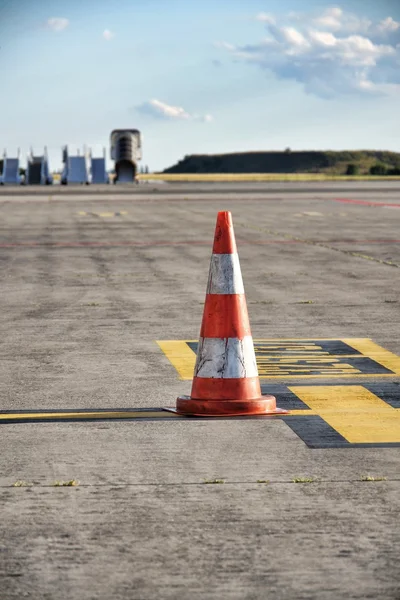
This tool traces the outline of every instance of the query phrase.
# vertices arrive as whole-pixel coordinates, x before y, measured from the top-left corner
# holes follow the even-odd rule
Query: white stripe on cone
[[[207,294],[244,294],[244,288],[238,254],[236,252],[231,254],[213,254],[211,258],[208,283],[207,290]]]
[[[194,376],[204,378],[235,378],[257,377],[258,373],[252,336],[246,336],[242,339],[234,338],[200,338],[198,348],[195,370]]]

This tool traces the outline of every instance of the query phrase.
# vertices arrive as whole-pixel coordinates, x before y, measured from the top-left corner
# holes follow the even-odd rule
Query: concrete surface
[[[62,599],[264,599],[400,598],[399,551],[400,447],[311,450],[282,420],[37,423],[0,425],[0,599],[26,598]],[[154,340],[198,339],[217,210],[232,210],[252,329],[254,338],[368,338],[399,355],[400,185],[346,186],[346,200],[360,200],[368,204],[341,203],[335,184],[290,187],[287,183],[269,193],[267,187],[213,186],[199,194],[197,185],[169,186],[169,194],[143,192],[144,185],[118,194],[109,186],[105,194],[83,187],[75,197],[67,187],[58,195],[48,190],[5,188],[0,191],[1,339],[0,410],[145,407],[172,406],[177,395],[190,393],[190,382],[181,380]],[[53,487],[53,481],[77,478],[78,487]],[[359,481],[364,474],[388,477],[388,481]],[[314,483],[291,483],[297,476],[318,478]],[[223,478],[225,484],[204,485],[203,480]],[[30,487],[11,487],[17,480],[34,484]]]
[[[150,180],[140,182],[139,185],[124,184],[114,185],[74,185],[62,186],[57,184],[50,186],[7,186],[0,189],[0,196],[27,196],[31,197],[44,196],[50,196],[54,199],[61,197],[73,195],[96,196],[102,195],[109,196],[117,196],[126,195],[131,196],[168,194],[188,194],[192,196],[196,194],[250,194],[267,194],[281,192],[285,195],[295,193],[336,193],[345,191],[363,193],[387,193],[400,191],[400,180],[354,181],[306,181],[284,182],[274,181],[256,182],[174,182]]]

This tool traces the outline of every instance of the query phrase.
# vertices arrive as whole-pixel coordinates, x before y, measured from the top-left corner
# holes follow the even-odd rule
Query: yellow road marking
[[[400,410],[392,407],[362,386],[296,386],[288,388],[350,443],[389,443],[400,442]]]
[[[178,415],[164,411],[97,411],[99,412],[81,411],[77,410],[76,412],[48,412],[6,413],[0,413],[0,421],[14,420],[45,419],[55,419],[59,420],[68,419],[76,419],[80,420],[89,419],[120,419],[155,418],[176,418]]]
[[[115,211],[111,212],[109,211],[98,213],[92,212],[88,212],[80,211],[78,214],[81,216],[95,216],[103,218],[111,218],[117,216],[124,216],[128,214],[128,212],[126,211]]]
[[[282,417],[292,429],[309,445],[315,443],[310,447],[325,447],[326,441],[324,436],[328,435],[328,447],[340,447],[344,444],[395,444],[400,445],[400,409],[393,407],[363,386],[355,385],[326,385],[302,386],[298,385],[285,388],[309,407],[305,409],[294,409]],[[186,419],[178,414],[160,409],[154,410],[82,410],[78,409],[70,412],[60,411],[34,412],[36,411],[0,413],[0,423],[47,422],[129,420]],[[315,427],[306,417],[319,417],[340,436],[335,446],[332,442],[332,434],[321,433],[319,421]],[[305,417],[304,421],[295,419],[291,421],[291,417]],[[305,428],[302,434],[302,423]],[[280,393],[274,392],[278,398]],[[276,414],[273,419],[280,418]]]
[[[185,341],[157,341],[157,343],[163,352],[178,372],[181,380],[190,380],[193,378],[196,356],[194,352],[190,348]],[[187,340],[195,342],[196,340]]]
[[[116,216],[124,215],[129,214],[125,211],[119,211],[115,212],[106,212],[98,213],[98,216],[105,218],[108,218]]]
[[[260,379],[279,380],[290,378],[303,379],[327,378],[332,379],[355,377],[382,378],[400,375],[400,357],[386,350],[370,340],[361,338],[341,338],[340,341],[360,352],[360,356],[352,355],[336,355],[318,351],[316,347],[311,347],[308,343],[298,347],[297,342],[310,342],[310,339],[286,339],[259,339],[254,341],[256,356]],[[165,340],[156,342],[160,348],[175,368],[181,380],[189,380],[193,378],[196,356],[186,342],[197,342],[197,340]],[[393,373],[365,373],[350,364],[343,362],[346,358],[350,359],[359,358],[370,358]],[[282,347],[282,343],[304,354],[297,354],[292,356],[276,355],[264,356],[258,352],[257,343],[273,342],[269,349]],[[319,374],[310,374],[300,375],[296,374],[296,370],[307,370],[307,365],[296,365],[296,360],[303,361],[312,361],[312,364],[319,364]],[[321,341],[338,341],[338,338],[320,338]],[[319,338],[313,338],[312,342],[318,342]],[[268,362],[272,359],[276,359],[280,362]]]
[[[381,347],[370,339],[358,338],[348,339],[344,338],[342,341],[357,350],[363,355],[368,357],[392,371],[397,375],[400,375],[400,357]]]
[[[82,411],[77,410],[73,412],[37,412],[15,413],[0,413],[0,422],[15,421],[21,420],[22,421],[46,420],[57,421],[73,420],[82,421],[89,420],[138,419],[151,418],[149,419],[168,418],[185,418],[183,416],[163,410],[151,411]],[[317,414],[312,410],[292,410],[289,415],[298,416],[308,416]]]

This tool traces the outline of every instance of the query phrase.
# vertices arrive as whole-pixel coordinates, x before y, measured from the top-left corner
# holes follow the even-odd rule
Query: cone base
[[[248,400],[207,400],[195,399],[189,396],[181,396],[177,398],[177,404],[176,409],[166,409],[181,415],[209,417],[246,416],[288,414],[289,411],[282,409],[276,407],[276,398],[270,394],[256,399]]]

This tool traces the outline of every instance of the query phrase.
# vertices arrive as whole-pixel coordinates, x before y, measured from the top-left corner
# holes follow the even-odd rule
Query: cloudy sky
[[[191,153],[212,153],[270,149],[400,149],[400,0],[344,0],[337,4],[322,0],[205,0],[199,2],[184,0],[55,0],[0,0],[0,146],[7,148],[10,157],[20,146],[24,156],[32,144],[37,153],[45,144],[49,149],[52,169],[61,167],[61,146],[67,142],[74,151],[86,143],[96,154],[109,145],[109,134],[113,128],[139,128],[143,133],[143,163],[158,171]]]

